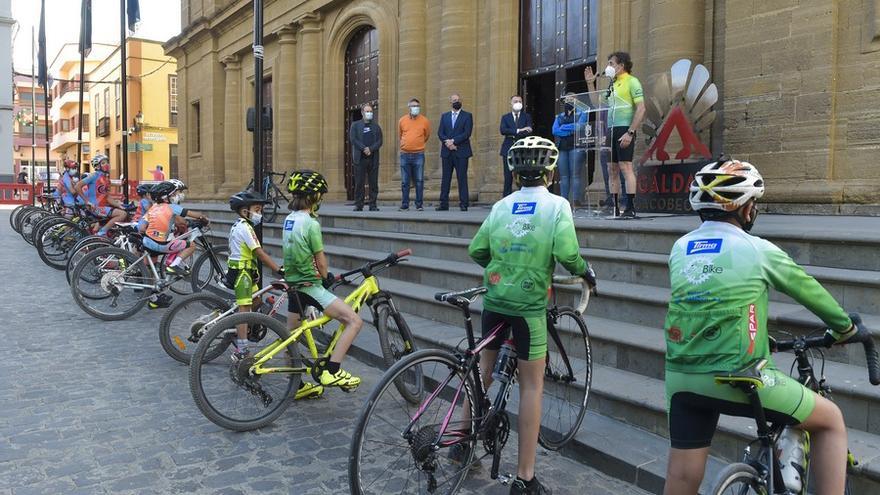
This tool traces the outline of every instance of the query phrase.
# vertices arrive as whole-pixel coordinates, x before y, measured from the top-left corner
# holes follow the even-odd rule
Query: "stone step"
[[[804,265],[861,270],[880,271],[880,256],[876,255],[880,242],[880,218],[843,216],[823,217],[788,215],[763,215],[752,232],[775,243],[791,255],[797,263]],[[488,212],[489,207],[477,206],[466,212],[453,211],[445,212],[423,211],[400,212],[387,208],[377,212],[354,212],[347,206],[338,204],[323,204],[320,213],[322,226],[374,232],[405,233],[471,239]],[[624,221],[595,218],[574,218],[580,244],[592,248],[646,253],[667,254],[676,239],[699,225],[699,219],[693,216],[674,216],[644,215],[641,219]],[[205,203],[192,206],[210,213],[213,218],[233,219],[236,215],[224,204]],[[277,222],[283,218],[280,213]]]

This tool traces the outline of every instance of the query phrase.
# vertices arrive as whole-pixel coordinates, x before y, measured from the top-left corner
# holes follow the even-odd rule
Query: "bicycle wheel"
[[[99,248],[113,246],[112,240],[102,236],[88,236],[80,240],[73,248],[66,261],[65,272],[67,282],[70,286],[71,276],[77,264],[90,252]],[[95,278],[91,278],[89,283],[94,283],[98,280]],[[83,276],[89,276],[85,271]]]
[[[376,310],[376,326],[386,369],[392,366],[401,359],[416,350],[413,337],[410,329],[400,313],[392,311],[389,304],[381,304]],[[416,366],[410,368],[407,374],[400,375],[394,384],[402,396],[409,402],[414,404],[420,401],[423,390],[423,376],[420,368]]]
[[[210,253],[204,252],[197,257],[193,263],[191,270],[190,280],[192,285],[193,292],[198,292],[205,289],[208,285],[212,285],[216,287],[225,287],[224,281],[229,253],[228,245],[220,245],[212,246],[212,249],[220,265],[223,273],[217,273],[211,261]]]
[[[278,199],[276,195],[270,193],[270,197],[268,199],[269,202],[263,206],[263,211],[264,221],[267,223],[274,223],[278,213],[279,207],[280,209]]]
[[[541,425],[539,436],[540,444],[550,450],[558,450],[568,443],[577,433],[586,413],[592,374],[591,347],[586,325],[578,313],[570,308],[561,308],[554,319],[548,319],[548,351],[545,373]]]
[[[168,267],[167,260],[169,255],[167,254],[162,256],[156,264],[157,269],[165,280],[173,280],[173,282],[167,287],[176,294],[186,296],[196,292],[193,287],[191,274],[186,276],[178,276],[173,274],[168,271]]]
[[[712,489],[708,493],[712,495],[767,495],[768,491],[761,481],[756,469],[750,465],[743,463],[734,463],[725,467],[718,475]]]
[[[435,349],[427,349],[413,353],[395,364],[385,373],[369,395],[360,413],[352,440],[349,459],[349,479],[351,493],[360,495],[396,493],[415,493],[452,494],[457,491],[469,472],[477,446],[476,437],[458,443],[462,436],[455,434],[462,431],[474,431],[476,427],[474,407],[475,401],[472,375],[461,368],[458,359],[449,352]],[[422,404],[412,404],[402,397],[395,383],[400,377],[409,374],[412,367],[419,367],[432,387],[436,387]],[[466,454],[458,463],[449,458],[449,447],[456,443],[465,444]],[[453,417],[446,429],[453,434],[446,435],[437,443],[440,426],[451,411]],[[460,421],[466,397],[470,406],[470,421]]]
[[[86,232],[76,224],[63,218],[60,222],[55,223],[44,229],[42,235],[36,238],[35,243],[41,260],[49,266],[57,270],[64,270],[66,266],[69,252],[79,239],[85,236]]]
[[[23,209],[20,211],[18,215],[16,215],[14,223],[13,228],[20,236],[21,234],[21,230],[24,219],[33,213],[41,210],[41,208],[34,206]]]
[[[14,231],[18,232],[17,224],[16,222],[18,215],[22,213],[26,208],[33,207],[30,205],[19,205],[11,211],[9,219],[10,226]]]
[[[298,369],[300,372],[279,372],[256,375],[250,372],[254,357],[271,345],[287,339],[289,334],[284,324],[266,315],[249,312],[230,315],[214,323],[199,341],[191,357],[189,379],[191,392],[198,408],[213,423],[230,430],[245,431],[260,428],[272,422],[289,407],[301,382],[305,366],[296,343],[289,345],[262,366],[266,368],[281,368]],[[207,354],[217,343],[234,335],[238,325],[245,325],[257,331],[249,332],[250,356],[237,361],[226,358],[210,362]]]
[[[34,235],[37,225],[49,216],[53,216],[55,215],[45,210],[35,210],[26,216],[22,221],[21,231],[20,232],[23,239],[29,244],[34,245]]]
[[[164,313],[159,325],[159,338],[161,346],[170,357],[184,364],[189,364],[192,353],[202,336],[209,328],[208,324],[212,323],[223,313],[232,307],[233,302],[210,292],[200,292],[181,298]],[[231,339],[220,339],[217,344],[206,351],[205,360],[211,361],[223,353],[232,341]]]
[[[92,251],[79,262],[71,276],[71,291],[75,301],[87,314],[106,321],[122,320],[134,315],[146,304],[152,292],[153,281],[150,272],[141,259],[129,252],[115,247],[107,247]]]

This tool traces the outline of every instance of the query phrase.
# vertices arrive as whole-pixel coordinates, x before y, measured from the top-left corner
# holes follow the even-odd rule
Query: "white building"
[[[0,0],[0,158],[0,182],[14,182],[13,161],[13,138],[12,63],[12,28],[15,22],[11,14],[11,0]]]

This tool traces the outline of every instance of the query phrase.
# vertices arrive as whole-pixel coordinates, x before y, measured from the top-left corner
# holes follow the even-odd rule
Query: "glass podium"
[[[601,215],[601,209],[599,205],[599,198],[604,198],[604,191],[599,195],[590,192],[590,177],[595,178],[598,174],[602,174],[601,165],[601,157],[604,152],[610,160],[610,136],[608,132],[607,123],[609,111],[606,101],[607,90],[565,95],[565,101],[573,104],[577,113],[586,115],[586,122],[576,124],[574,148],[583,150],[586,157],[585,168],[582,172],[586,172],[583,189],[581,193],[581,205],[575,205],[574,213],[576,217],[597,217]],[[575,122],[580,122],[584,119],[578,117]]]

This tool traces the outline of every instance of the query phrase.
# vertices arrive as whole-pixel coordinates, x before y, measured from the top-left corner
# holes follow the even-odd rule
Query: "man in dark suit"
[[[500,151],[502,162],[504,180],[503,197],[512,193],[512,174],[507,165],[507,157],[508,151],[515,141],[528,136],[533,132],[532,125],[532,118],[529,113],[523,112],[523,106],[522,97],[518,95],[513,95],[510,100],[512,111],[503,115],[500,124],[500,132],[504,137]]]
[[[451,111],[442,114],[438,132],[438,136],[441,142],[442,176],[440,198],[440,204],[435,210],[442,211],[448,210],[448,199],[453,169],[456,174],[458,185],[460,207],[461,211],[467,211],[469,204],[467,177],[468,160],[472,155],[470,140],[473,128],[473,121],[472,114],[462,110],[461,98],[457,93],[450,96]]]
[[[378,151],[382,145],[382,131],[378,123],[374,121],[373,108],[370,104],[366,104],[361,108],[363,119],[351,123],[350,132],[351,151],[354,168],[355,180],[355,211],[363,211],[365,180],[369,179],[369,211],[378,211],[377,203],[378,189],[378,174],[379,160]]]

